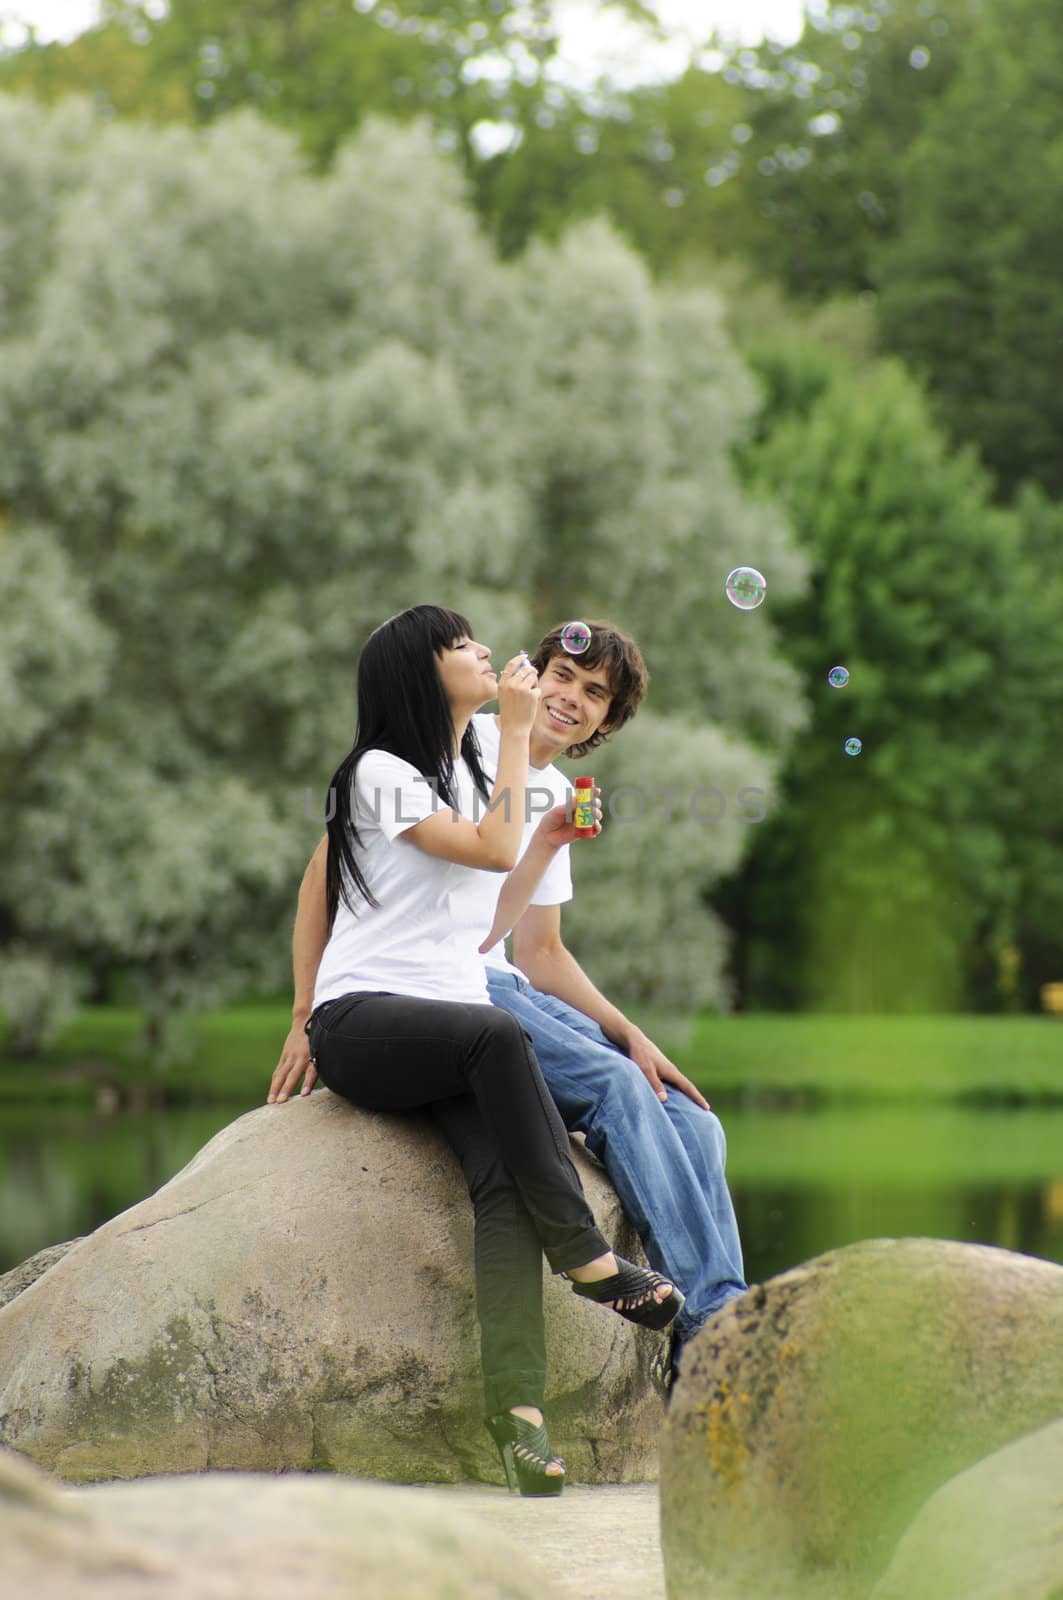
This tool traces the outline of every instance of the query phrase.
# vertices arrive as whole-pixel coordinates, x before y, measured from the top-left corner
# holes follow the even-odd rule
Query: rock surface
[[[60,1260],[81,1238],[76,1238],[72,1240],[46,1247],[0,1277],[0,1309],[15,1298]]]
[[[1063,1418],[1012,1443],[950,1480],[928,1500],[900,1541],[886,1574],[873,1591],[873,1600],[1053,1600],[1063,1596]]]
[[[61,1492],[25,1463],[0,1457],[0,1527],[5,1585],[11,1594],[32,1594],[35,1600],[199,1600],[350,1600],[351,1595],[388,1596],[388,1600],[561,1600],[548,1571],[531,1551],[515,1559],[512,1543],[480,1516],[412,1491],[319,1476],[272,1477],[244,1474],[210,1474]]]
[[[261,1471],[331,1468],[394,1481],[498,1480],[498,1463],[481,1421],[482,1400],[472,1278],[472,1214],[458,1164],[442,1140],[421,1120],[364,1114],[325,1090],[246,1114],[220,1133],[167,1186],[81,1241],[0,1311],[0,1443],[11,1445],[67,1478],[84,1481],[218,1468]],[[551,1438],[568,1461],[572,1481],[636,1482],[654,1476],[662,1403],[648,1372],[658,1340],[571,1293],[567,1283],[546,1274]],[[589,1200],[605,1235],[629,1256],[639,1249],[604,1173],[581,1151],[574,1152]]]
[[[1063,1414],[1063,1267],[1006,1251],[934,1239],[868,1241],[817,1258],[730,1302],[690,1343],[668,1413],[661,1450],[662,1540],[670,1600],[765,1600],[863,1600],[885,1568],[900,1536],[924,1500],[944,1482],[991,1451]]]

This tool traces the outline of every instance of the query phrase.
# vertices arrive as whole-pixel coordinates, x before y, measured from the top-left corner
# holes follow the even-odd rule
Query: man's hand
[[[310,1058],[309,1043],[302,1024],[294,1021],[285,1043],[277,1066],[273,1074],[267,1100],[268,1104],[285,1102],[303,1079],[301,1093],[304,1097],[311,1092],[317,1080],[317,1072]]]
[[[700,1092],[641,1030],[633,1028],[625,1042],[625,1051],[645,1075],[658,1099],[662,1101],[667,1099],[666,1084],[670,1084],[684,1093],[703,1109],[712,1109]]]
[[[553,849],[557,849],[564,845],[575,843],[588,836],[577,833],[574,815],[574,808],[570,805],[560,805],[543,815],[535,834]],[[594,838],[602,831],[602,809],[600,796],[601,792],[596,785],[594,796],[595,815]]]

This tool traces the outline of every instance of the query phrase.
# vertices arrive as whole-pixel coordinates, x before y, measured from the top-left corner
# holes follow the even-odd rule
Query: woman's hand
[[[300,1079],[304,1079],[301,1092],[304,1097],[311,1092],[317,1080],[316,1069],[310,1057],[309,1043],[302,1025],[294,1022],[284,1045],[280,1059],[273,1075],[267,1099],[268,1104],[285,1102],[298,1087]]]
[[[498,701],[503,732],[530,733],[537,714],[540,696],[538,675],[525,653],[522,652],[507,663],[498,679]]]
[[[572,843],[577,843],[588,837],[596,837],[602,830],[601,790],[595,785],[594,796],[594,811],[595,817],[594,834],[590,836],[577,832],[572,804],[555,807],[543,816],[536,830],[536,836],[553,849]]]

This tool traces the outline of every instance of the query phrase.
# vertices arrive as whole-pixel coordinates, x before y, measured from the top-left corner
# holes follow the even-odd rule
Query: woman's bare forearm
[[[326,875],[328,841],[326,835],[308,864],[300,888],[293,937],[293,971],[294,985],[293,1022],[304,1023],[311,1014],[316,976],[328,938]]]

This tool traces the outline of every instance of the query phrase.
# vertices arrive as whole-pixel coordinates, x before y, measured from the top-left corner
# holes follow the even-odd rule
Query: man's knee
[[[726,1136],[722,1123],[714,1112],[698,1106],[680,1091],[674,1088],[669,1088],[669,1101],[674,1103],[672,1107],[673,1120],[677,1123],[677,1130],[682,1134],[692,1131],[700,1146],[721,1169],[725,1166],[727,1147]],[[685,1124],[685,1128],[679,1128],[678,1123]]]

